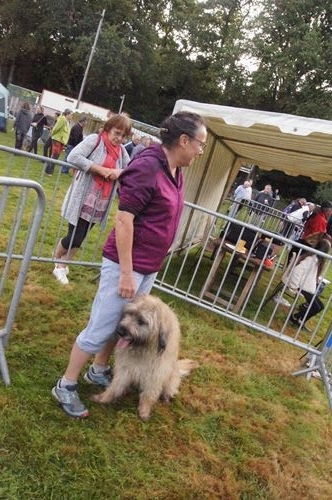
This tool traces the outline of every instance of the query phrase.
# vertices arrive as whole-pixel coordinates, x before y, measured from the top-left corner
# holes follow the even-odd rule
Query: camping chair
[[[288,281],[288,277],[290,273],[293,269],[294,265],[297,255],[294,251],[292,254],[288,264],[285,269],[278,284],[276,285],[271,294],[267,297],[263,303],[262,307],[263,307],[280,292],[283,290],[286,294],[291,296],[293,299],[299,294],[298,290],[291,289],[287,285]]]

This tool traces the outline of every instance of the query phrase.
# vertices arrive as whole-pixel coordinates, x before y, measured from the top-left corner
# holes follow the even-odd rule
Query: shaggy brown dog
[[[112,402],[124,394],[132,386],[137,387],[140,391],[138,410],[140,417],[145,421],[149,419],[154,404],[161,398],[168,402],[177,394],[179,388],[181,376],[188,375],[197,364],[189,359],[178,360],[180,329],[178,320],[174,312],[163,302],[159,298],[149,295],[138,295],[124,307],[123,314],[117,329],[118,341],[115,348],[114,357],[114,373],[112,381],[108,388],[101,394],[92,397],[93,401],[104,403]]]

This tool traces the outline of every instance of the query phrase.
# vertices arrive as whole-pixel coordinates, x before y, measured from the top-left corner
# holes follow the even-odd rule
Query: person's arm
[[[122,171],[121,169],[114,169],[116,168],[110,169],[94,163],[91,167],[90,170],[91,173],[96,174],[105,179],[105,180],[116,181],[120,175]]]
[[[119,259],[120,271],[118,290],[119,295],[125,298],[130,298],[134,297],[136,290],[136,283],[133,274],[132,254],[133,246],[134,222],[134,215],[129,212],[118,210],[115,221],[116,239],[116,245]]]
[[[96,163],[90,157],[95,150],[100,147],[98,140],[98,134],[91,134],[76,146],[73,149],[69,154],[66,160],[76,166],[80,167],[83,171],[98,175],[105,179],[114,181],[117,180],[121,172],[121,169],[109,169],[100,165]]]
[[[61,131],[61,130],[64,126],[64,120],[66,120],[66,119],[62,114],[56,121],[52,129],[52,135],[56,134],[57,132]]]

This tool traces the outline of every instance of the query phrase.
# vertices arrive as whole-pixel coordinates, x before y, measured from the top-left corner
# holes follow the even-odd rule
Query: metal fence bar
[[[3,379],[6,385],[10,385],[10,378],[5,353],[5,348],[8,342],[23,287],[33,251],[37,235],[42,219],[45,207],[45,197],[43,189],[37,182],[23,179],[16,179],[5,177],[0,177],[0,186],[12,187],[21,189],[20,193],[18,211],[16,214],[15,229],[11,234],[11,238],[9,244],[6,265],[3,276],[7,274],[9,269],[7,264],[11,261],[12,257],[11,253],[14,247],[15,240],[17,237],[18,229],[21,224],[25,206],[30,191],[34,191],[37,196],[38,204],[36,211],[32,216],[24,251],[24,255],[22,259],[18,275],[4,326],[0,331],[0,368]]]

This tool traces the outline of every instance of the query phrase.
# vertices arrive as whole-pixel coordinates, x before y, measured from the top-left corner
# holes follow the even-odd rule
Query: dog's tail
[[[178,360],[178,364],[179,372],[181,377],[188,376],[192,370],[198,367],[198,363],[195,361],[188,359],[181,359],[183,360]]]

